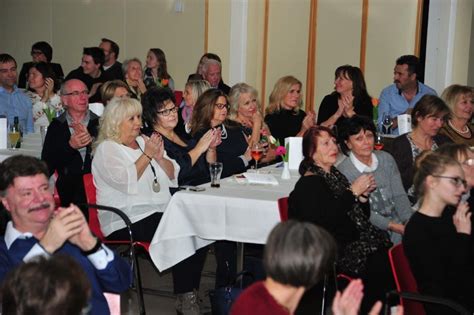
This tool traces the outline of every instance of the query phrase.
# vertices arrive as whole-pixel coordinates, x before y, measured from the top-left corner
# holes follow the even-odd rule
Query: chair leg
[[[134,272],[135,279],[135,283],[139,308],[140,315],[146,315],[145,305],[144,301],[143,290],[142,286],[140,269],[139,265],[138,258],[135,252],[135,248],[132,244],[132,249],[133,261],[135,265]]]
[[[326,300],[326,296],[327,286],[328,278],[327,273],[324,277],[324,281],[322,293],[321,311],[320,314],[323,315],[325,314],[325,309],[326,305],[325,304]]]

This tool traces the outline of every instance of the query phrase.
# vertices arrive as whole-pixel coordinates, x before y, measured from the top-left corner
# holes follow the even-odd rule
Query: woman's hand
[[[222,141],[221,135],[222,137],[221,129],[219,128],[216,129],[211,129],[212,131],[212,140],[209,146],[210,148],[214,149],[223,142]]]
[[[453,217],[453,222],[458,233],[462,233],[470,235],[471,233],[471,214],[473,214],[469,211],[469,207],[467,203],[468,202],[461,201],[457,207],[457,209]]]
[[[364,174],[360,176],[352,183],[351,187],[352,193],[358,196],[359,196],[368,194],[376,188],[375,178],[374,178],[373,174]]]
[[[139,78],[137,82],[136,81],[136,85],[141,93],[142,94],[144,94],[147,90],[146,86],[142,78]]]
[[[210,129],[202,136],[198,142],[195,147],[198,151],[200,155],[208,150],[212,142],[214,137],[212,128]]]
[[[156,133],[154,133],[149,137],[145,136],[147,135],[141,135],[144,140],[145,144],[143,152],[148,156],[154,158],[158,161],[162,159],[163,159],[164,149],[163,142],[160,134]]]
[[[354,98],[352,95],[347,95],[342,97],[342,102],[344,106],[343,111],[343,116],[349,118],[355,115],[356,114],[354,110],[353,102]]]
[[[54,93],[54,83],[53,79],[50,78],[46,78],[45,81],[45,90],[42,98],[41,99],[42,102],[47,102]]]
[[[307,130],[312,127],[315,126],[315,122],[316,116],[315,112],[311,110],[312,111],[308,111],[307,114],[303,120],[302,123],[301,129],[297,136],[303,136],[303,135],[306,131]]]
[[[390,222],[388,226],[388,229],[393,232],[403,235],[404,233],[405,225],[399,223],[391,222]]]

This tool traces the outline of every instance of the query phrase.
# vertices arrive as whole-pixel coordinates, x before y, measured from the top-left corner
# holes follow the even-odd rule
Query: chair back
[[[389,251],[389,258],[394,278],[398,292],[399,291],[417,293],[419,293],[416,281],[413,275],[408,261],[405,255],[403,245],[399,244],[392,247]],[[423,305],[419,302],[411,300],[401,298],[401,303],[404,308],[404,314],[407,315],[415,314],[418,315],[425,315],[425,311]]]
[[[281,221],[283,222],[288,220],[288,197],[285,197],[278,199],[278,203],[280,216]]]
[[[96,204],[96,189],[95,185],[93,181],[93,176],[90,172],[89,174],[83,174],[83,181],[86,195],[87,203],[90,204]],[[89,226],[91,230],[102,242],[105,238],[101,230],[100,224],[98,216],[98,212],[97,208],[91,207],[88,208],[89,218]]]
[[[176,104],[175,105],[179,107],[183,99],[183,93],[184,92],[180,91],[175,90],[174,93],[175,98],[176,102]]]

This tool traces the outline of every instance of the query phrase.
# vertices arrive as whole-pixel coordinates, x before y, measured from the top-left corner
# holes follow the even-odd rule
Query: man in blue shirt
[[[57,254],[62,254],[70,256],[79,263],[87,275],[92,287],[90,302],[91,309],[89,314],[94,315],[111,314],[103,292],[122,293],[130,287],[132,277],[130,265],[97,239],[92,233],[82,213],[78,207],[72,204],[68,207],[55,209],[54,198],[49,188],[48,169],[45,163],[33,157],[20,155],[10,157],[0,164],[0,197],[3,205],[10,214],[12,221],[8,222],[4,238],[0,237],[0,284],[8,272],[20,264],[40,255],[47,257]]]
[[[396,60],[396,65],[394,69],[394,84],[387,87],[382,90],[379,101],[380,101],[378,111],[378,124],[381,125],[385,114],[389,114],[393,122],[392,129],[392,134],[398,134],[397,116],[403,114],[410,114],[412,109],[422,96],[427,94],[436,95],[436,91],[424,84],[418,81],[419,63],[419,59],[413,55],[403,55]]]
[[[14,117],[19,117],[19,121],[24,133],[30,133],[34,132],[33,121],[32,104],[30,98],[17,88],[16,84],[17,76],[17,64],[14,58],[7,54],[0,54],[0,115],[6,116],[9,124],[13,123]]]

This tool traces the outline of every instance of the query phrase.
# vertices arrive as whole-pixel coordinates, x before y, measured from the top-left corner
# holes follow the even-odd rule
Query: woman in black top
[[[371,98],[367,92],[365,80],[361,70],[357,67],[348,65],[344,65],[337,68],[335,72],[335,92],[325,96],[321,103],[318,114],[318,119],[317,123],[329,127],[334,125],[339,126],[342,121],[355,115],[356,114],[368,117],[372,119],[373,115],[373,108]]]

